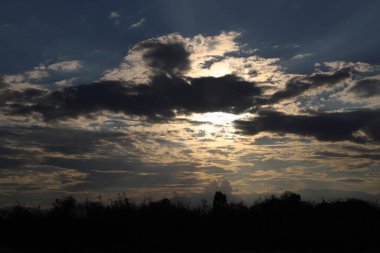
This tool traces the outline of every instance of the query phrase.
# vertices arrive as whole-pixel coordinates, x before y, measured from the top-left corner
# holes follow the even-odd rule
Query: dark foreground
[[[273,197],[260,201],[249,207],[242,204],[228,204],[223,193],[217,192],[210,210],[205,203],[197,209],[178,204],[172,204],[168,199],[136,205],[123,197],[107,205],[94,201],[78,203],[71,197],[54,201],[51,210],[41,210],[37,208],[29,208],[18,205],[2,211],[0,218],[0,251],[5,252],[137,252],[219,252],[223,251],[236,252],[380,252],[380,209],[375,205],[359,200],[348,200],[331,202],[311,203],[301,201],[299,195],[287,192],[280,197]]]

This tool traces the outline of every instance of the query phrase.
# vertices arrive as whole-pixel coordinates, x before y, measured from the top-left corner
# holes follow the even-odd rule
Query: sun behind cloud
[[[215,125],[224,125],[229,124],[238,119],[242,117],[239,115],[229,113],[221,112],[210,112],[212,113],[194,114],[191,117],[191,119],[196,121],[207,122],[211,123]]]
[[[210,75],[214,77],[219,77],[227,75],[232,73],[232,71],[228,65],[228,64],[223,63],[221,64],[213,64],[210,69]]]

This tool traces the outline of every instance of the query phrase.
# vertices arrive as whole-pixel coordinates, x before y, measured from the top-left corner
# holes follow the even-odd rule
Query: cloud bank
[[[197,35],[188,39],[179,34],[171,34],[142,41],[133,46],[119,65],[100,74],[101,78],[97,81],[78,84],[70,81],[85,69],[85,63],[74,60],[45,63],[21,73],[2,75],[0,85],[0,129],[2,146],[0,153],[1,192],[8,197],[30,191],[34,194],[86,192],[90,193],[126,191],[133,196],[142,196],[147,192],[155,192],[160,196],[185,195],[189,192],[200,194],[220,188],[230,194],[243,196],[251,192],[275,192],[308,188],[326,188],[337,187],[341,190],[354,186],[359,190],[376,193],[380,180],[378,175],[380,128],[378,66],[360,62],[328,62],[316,64],[313,72],[305,74],[287,72],[278,58],[265,58],[238,41],[240,34],[235,32],[223,32],[213,36]]]

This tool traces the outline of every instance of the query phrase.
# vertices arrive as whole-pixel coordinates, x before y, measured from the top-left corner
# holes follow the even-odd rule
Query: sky
[[[328,198],[352,196],[380,197],[380,2],[373,0],[322,0],[318,1],[274,0],[249,1],[215,0],[170,1],[126,0],[5,0],[0,3],[0,207],[16,203],[45,204],[58,196],[73,195],[92,197],[101,195],[107,198],[123,193],[134,199],[152,198],[199,199],[221,190],[235,200],[249,200],[261,194],[277,193],[287,190],[303,193],[311,198],[321,197]]]

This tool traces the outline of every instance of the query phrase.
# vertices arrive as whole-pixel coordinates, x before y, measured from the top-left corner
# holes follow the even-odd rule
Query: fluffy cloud
[[[192,38],[186,38],[178,34],[171,34],[140,42],[130,49],[122,64],[117,68],[107,71],[102,79],[105,80],[130,81],[140,83],[148,82],[150,78],[154,74],[147,61],[144,60],[144,55],[155,50],[153,47],[157,47],[159,46],[168,48],[169,47],[164,45],[182,45],[184,50],[179,57],[183,60],[186,60],[190,65],[183,74],[183,75],[191,77],[199,77],[198,71],[203,68],[205,63],[209,62],[223,56],[228,53],[235,52],[239,50],[238,44],[235,39],[240,35],[235,32],[229,32],[214,36],[208,36],[198,35]],[[164,57],[166,64],[168,63],[166,57]],[[169,49],[172,54],[174,49]],[[152,48],[146,48],[148,44]],[[184,56],[188,57],[188,59],[183,59]],[[181,50],[178,46],[176,50]]]
[[[49,74],[48,72],[44,70],[36,69],[37,70],[33,70],[25,72],[25,74],[27,78],[27,79],[34,80],[40,80],[49,76]]]
[[[116,19],[120,17],[120,14],[118,12],[114,11],[112,11],[109,16],[109,18],[114,19]]]
[[[77,60],[70,60],[66,61],[60,61],[49,64],[40,64],[32,69],[16,74],[4,75],[0,77],[0,89],[5,87],[13,90],[20,91],[24,89],[31,89],[41,88],[42,84],[49,82],[54,79],[57,74],[61,79],[63,75],[69,75],[79,71],[83,66],[81,62]]]
[[[55,71],[70,72],[76,71],[82,68],[82,64],[80,61],[76,60],[69,60],[65,61],[62,61],[51,64],[46,66],[47,69]]]

